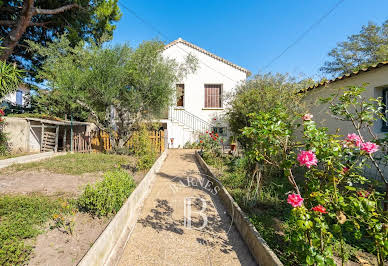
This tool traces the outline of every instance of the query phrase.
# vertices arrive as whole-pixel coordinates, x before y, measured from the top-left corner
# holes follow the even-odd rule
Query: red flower
[[[0,114],[4,116],[5,114],[3,110],[1,108],[0,110]]]
[[[213,118],[213,120],[216,120],[216,118]]]
[[[361,197],[368,198],[370,194],[370,192],[366,191],[362,190],[364,191],[358,191],[357,193],[359,197]]]
[[[216,137],[220,136],[216,133],[216,135],[215,133]]]
[[[210,132],[206,131],[206,135],[207,134]]]
[[[202,139],[201,141],[200,139],[200,143],[203,143]]]
[[[348,167],[343,167],[342,172],[344,174],[345,174],[351,169]]]
[[[312,208],[312,210],[316,212],[319,212],[325,214],[323,213],[327,213],[326,208],[325,209],[322,205],[318,205]]]

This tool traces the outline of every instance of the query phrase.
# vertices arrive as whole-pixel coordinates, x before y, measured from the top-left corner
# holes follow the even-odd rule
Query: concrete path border
[[[257,264],[260,265],[271,265],[282,266],[283,264],[276,255],[269,247],[263,238],[260,237],[260,235],[245,213],[241,209],[219,180],[215,177],[206,163],[199,154],[196,150],[195,155],[198,162],[204,171],[208,179],[213,182],[213,186],[217,186],[221,189],[217,194],[225,208],[226,208],[229,215],[232,219],[234,224],[248,247]]]
[[[166,149],[159,157],[143,179],[133,192],[131,194],[119,211],[107,226],[89,250],[84,256],[78,264],[81,266],[104,265],[114,265],[118,260],[135,225],[145,198],[149,194],[152,183],[154,181],[156,174],[159,170],[168,154],[168,149]]]
[[[10,166],[14,164],[18,164],[34,162],[43,160],[66,154],[66,152],[56,152],[58,153],[52,152],[43,152],[45,153],[40,153],[22,156],[1,160],[0,161],[0,169],[3,168]]]

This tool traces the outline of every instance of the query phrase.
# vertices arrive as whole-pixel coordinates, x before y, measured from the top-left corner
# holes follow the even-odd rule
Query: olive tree
[[[30,46],[41,56],[46,58],[39,76],[47,82],[47,86],[51,88],[51,93],[55,92],[63,96],[63,102],[71,103],[70,107],[75,105],[86,110],[91,121],[95,123],[99,129],[103,130],[109,134],[114,149],[123,147],[130,137],[137,124],[145,119],[157,117],[167,108],[173,98],[176,82],[186,74],[196,70],[196,59],[188,55],[186,62],[179,64],[174,60],[164,58],[161,54],[164,44],[158,41],[147,41],[142,43],[135,49],[125,44],[123,45],[99,47],[94,45],[86,45],[83,41],[73,48],[64,36],[46,47],[30,42]],[[69,108],[70,112],[75,109]]]

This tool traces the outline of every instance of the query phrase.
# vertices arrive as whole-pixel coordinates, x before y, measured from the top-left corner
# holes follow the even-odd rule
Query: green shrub
[[[56,212],[61,210],[60,203],[59,201],[40,196],[0,196],[0,265],[17,265],[24,264],[28,258],[32,250],[32,246],[24,243],[24,239],[32,239],[41,233],[40,227]]]
[[[157,155],[156,148],[150,140],[149,136],[149,132],[146,127],[147,126],[143,125],[139,129],[133,136],[133,140],[134,154],[137,159],[137,167],[139,170],[143,170],[148,169],[152,166],[156,159]]]
[[[78,200],[78,206],[81,211],[87,212],[97,216],[106,216],[110,214],[118,212],[124,202],[135,188],[135,183],[132,177],[128,173],[123,170],[116,170],[105,173],[103,181],[98,182],[93,186],[88,184],[81,195]]]

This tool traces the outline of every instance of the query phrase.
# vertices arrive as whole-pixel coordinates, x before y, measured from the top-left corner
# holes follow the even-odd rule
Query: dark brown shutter
[[[184,105],[184,84],[177,84],[176,86],[177,96],[178,94],[176,106],[181,107],[185,106]]]
[[[206,84],[205,87],[205,108],[221,108],[222,106],[222,86],[218,84],[217,85],[213,84]]]

